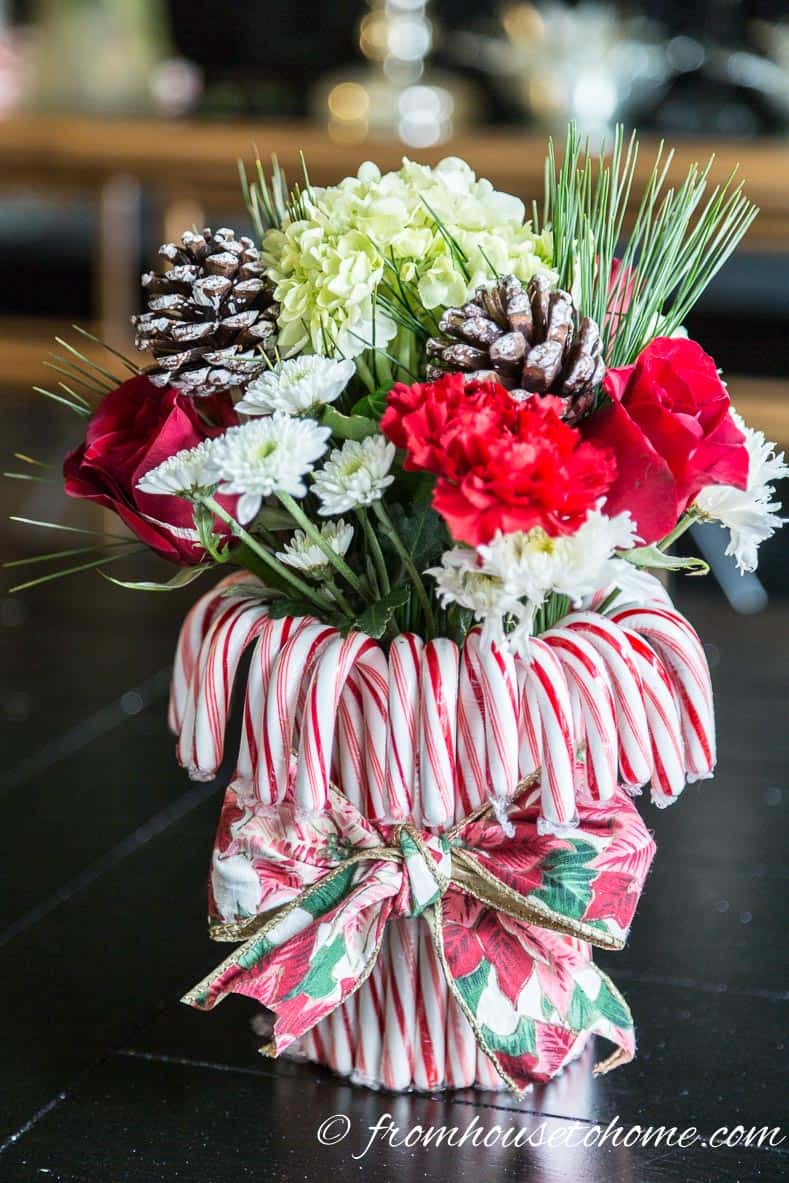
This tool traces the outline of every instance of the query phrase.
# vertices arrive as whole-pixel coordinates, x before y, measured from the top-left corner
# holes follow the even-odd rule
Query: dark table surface
[[[177,998],[218,960],[205,930],[205,880],[223,782],[194,786],[176,766],[164,716],[168,669],[180,617],[193,598],[192,589],[170,595],[133,594],[86,575],[11,598],[0,592],[0,705],[3,893],[0,962],[3,1026],[0,1077],[0,1180],[129,1183],[309,1180],[326,1175],[384,1183],[423,1180],[588,1180],[703,1183],[787,1178],[789,1146],[705,1146],[716,1129],[779,1127],[787,1134],[787,820],[789,600],[773,595],[766,613],[737,617],[714,588],[685,581],[676,597],[705,640],[717,691],[719,771],[714,781],[687,787],[681,802],[665,812],[643,805],[659,848],[626,951],[600,958],[629,999],[639,1032],[637,1061],[602,1079],[593,1079],[591,1049],[558,1080],[516,1102],[503,1093],[477,1092],[395,1095],[362,1090],[310,1065],[262,1060],[256,1053],[252,1003],[236,997],[208,1016],[185,1009]],[[412,1127],[480,1125],[530,1131],[532,1145],[447,1148],[369,1143],[369,1128],[388,1112],[403,1137]],[[700,1139],[693,1148],[534,1145],[554,1132],[564,1144],[615,1118],[622,1125],[697,1127]],[[319,1144],[318,1129],[334,1114],[347,1116],[349,1133],[334,1146]],[[19,535],[0,546],[4,558],[19,547]]]

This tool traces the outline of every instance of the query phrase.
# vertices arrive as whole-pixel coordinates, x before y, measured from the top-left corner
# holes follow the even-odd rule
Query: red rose
[[[560,420],[561,401],[549,396],[517,401],[496,381],[464,381],[462,374],[448,374],[433,383],[394,387],[381,423],[383,434],[406,451],[405,469],[429,471],[438,475],[432,505],[445,518],[454,539],[475,546],[489,542],[499,530],[506,533],[540,526],[551,536],[574,532],[610,485],[614,475],[613,456],[607,448],[585,443],[579,431]]]
[[[230,396],[218,395],[194,401],[172,388],[157,388],[145,376],[134,377],[105,396],[89,423],[85,442],[68,455],[64,464],[65,490],[69,496],[91,500],[116,512],[139,539],[161,556],[180,565],[196,565],[206,556],[196,541],[191,504],[177,496],[146,494],[137,488],[137,483],[145,473],[179,451],[221,434],[226,428],[238,422]]]
[[[608,371],[602,385],[612,401],[580,424],[585,439],[612,447],[617,459],[617,477],[607,495],[605,510],[611,516],[628,509],[645,544],[656,542],[667,534],[699,492],[712,483],[746,488],[749,462],[745,442],[730,413],[730,400],[713,361],[696,342],[681,338],[656,338],[644,349],[634,365]]]

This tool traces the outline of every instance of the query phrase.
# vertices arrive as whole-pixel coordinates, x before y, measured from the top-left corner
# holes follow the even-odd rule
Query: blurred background
[[[371,157],[385,168],[396,167],[404,154],[432,162],[449,153],[461,155],[499,188],[541,200],[546,135],[560,135],[571,117],[596,144],[610,138],[616,121],[639,129],[642,139],[636,198],[662,138],[676,146],[672,176],[715,154],[712,177],[723,181],[736,165],[761,213],[741,250],[716,278],[687,325],[725,370],[735,402],[748,421],[789,446],[789,388],[785,346],[789,314],[789,14],[782,0],[625,3],[501,0],[302,0],[298,6],[244,0],[0,0],[0,410],[7,468],[15,450],[57,466],[79,431],[68,412],[30,391],[57,378],[45,366],[55,335],[73,335],[75,321],[122,351],[131,349],[130,316],[140,308],[139,273],[153,263],[158,245],[195,223],[246,228],[236,162],[275,154],[290,176],[300,176],[303,150],[313,184],[332,183]],[[741,578],[719,554],[725,535],[712,527],[688,541],[714,561],[718,587],[738,611],[753,612],[789,587],[785,544],[778,536],[764,547],[760,576]],[[54,471],[45,481],[7,481],[1,495],[12,511],[30,517],[84,522],[87,506],[64,507]],[[39,538],[3,522],[3,556],[35,551]]]

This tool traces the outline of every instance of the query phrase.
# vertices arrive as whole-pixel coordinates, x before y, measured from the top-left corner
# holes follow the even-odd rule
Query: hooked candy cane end
[[[710,770],[702,772],[687,773],[687,782],[693,784],[702,781],[713,779],[715,774],[714,769],[710,769]]]
[[[537,820],[537,831],[541,836],[548,835],[553,835],[557,837],[564,837],[571,836],[579,826],[580,820],[577,813],[565,823],[555,822],[541,815]]]
[[[187,771],[189,779],[196,782],[206,783],[214,780],[217,774],[217,769],[211,770],[202,769],[190,764]]]

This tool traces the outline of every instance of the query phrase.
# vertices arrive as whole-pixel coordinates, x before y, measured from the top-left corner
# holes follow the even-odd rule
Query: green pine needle
[[[575,124],[569,125],[562,165],[557,166],[554,144],[549,140],[546,174],[545,220],[551,223],[555,265],[561,286],[579,291],[580,312],[593,318],[601,328],[609,366],[631,364],[651,335],[670,334],[679,328],[705,289],[739,243],[758,212],[731,178],[709,190],[709,177],[714,157],[705,166],[693,165],[680,186],[666,188],[666,178],[673,156],[660,145],[633,223],[616,282],[609,280],[633,185],[639,146],[633,134],[626,144],[622,127],[617,127],[609,160],[603,150],[595,163],[587,141],[581,141]]]

